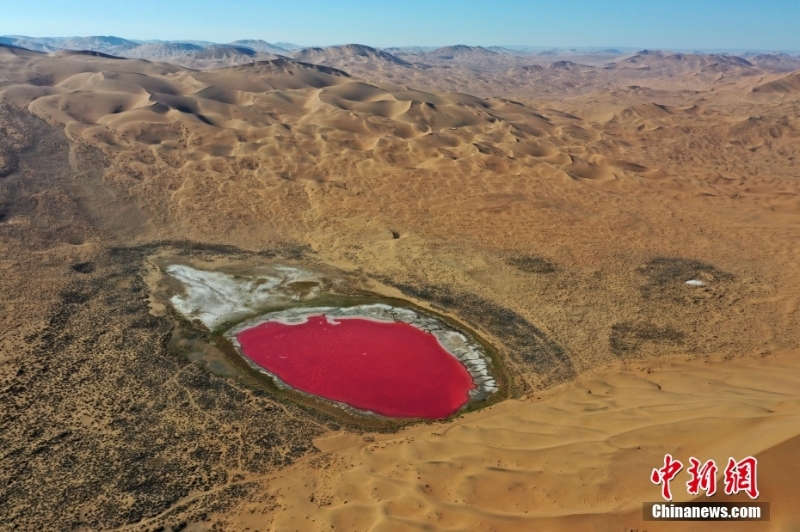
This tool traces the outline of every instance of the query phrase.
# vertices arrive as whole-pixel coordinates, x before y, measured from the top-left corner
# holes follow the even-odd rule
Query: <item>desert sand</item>
[[[44,53],[0,45],[0,324],[0,486],[0,528],[100,530],[689,530],[641,520],[641,503],[660,497],[648,475],[668,451],[683,459],[759,456],[761,500],[772,502],[772,521],[740,530],[792,530],[800,526],[795,463],[800,439],[800,331],[798,266],[800,86],[789,60],[652,52],[597,58],[542,55],[536,61],[482,48],[389,53],[357,46],[291,52],[297,56],[247,62],[234,47],[165,62],[62,50]],[[451,420],[376,431],[281,397],[213,365],[215,347],[169,306],[163,265],[170,260],[241,275],[257,267],[282,264],[313,268],[351,290],[404,299],[464,323],[497,349],[509,374],[509,399]]]
[[[798,508],[786,470],[797,456],[800,357],[795,352],[735,361],[707,360],[701,366],[682,357],[609,368],[571,384],[522,400],[512,400],[438,427],[420,426],[387,436],[362,438],[340,433],[314,441],[322,453],[288,468],[259,481],[265,502],[244,503],[223,525],[234,529],[269,530],[499,530],[705,530],[722,524],[725,530],[791,530],[798,525]],[[659,499],[645,472],[660,465],[665,452],[677,457],[702,456],[724,463],[730,454],[738,456],[756,455],[762,468],[759,487],[775,509],[770,523],[659,523],[641,521],[641,501]],[[675,501],[692,499],[676,484]],[[737,500],[723,495],[712,500]]]

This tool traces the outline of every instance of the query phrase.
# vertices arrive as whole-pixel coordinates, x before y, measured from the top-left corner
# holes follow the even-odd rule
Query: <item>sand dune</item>
[[[717,359],[694,365],[679,358],[614,368],[525,401],[512,401],[463,417],[449,425],[417,427],[392,435],[362,435],[332,434],[314,442],[323,453],[264,479],[253,480],[260,483],[259,495],[269,502],[248,501],[223,517],[227,529],[374,530],[708,530],[708,523],[654,523],[641,521],[641,503],[660,499],[659,487],[652,484],[646,473],[662,463],[666,452],[687,463],[690,455],[723,463],[731,456],[757,455],[762,471],[759,488],[777,509],[769,523],[725,524],[729,530],[789,530],[796,524],[800,507],[786,488],[782,473],[797,454],[800,357],[795,353],[730,362]],[[693,500],[682,486],[674,486],[675,501]],[[723,494],[713,500],[732,500]]]
[[[647,50],[625,55],[615,50],[603,50],[593,53],[570,50],[554,50],[537,54],[459,45],[434,49],[389,49],[394,55],[390,58],[379,56],[376,50],[366,54],[362,45],[310,49],[295,53],[294,58],[342,69],[369,80],[433,87],[443,90],[457,90],[482,96],[502,96],[515,99],[550,97],[560,98],[567,94],[574,95],[633,84],[676,89],[710,90],[713,86],[765,74],[784,71],[792,56],[779,67],[776,62],[765,60],[756,65],[741,57],[723,54],[685,54]],[[351,50],[363,50],[357,55]]]
[[[752,90],[755,92],[770,94],[796,94],[800,92],[800,72],[794,72],[794,73],[787,75],[766,83],[757,86]]]
[[[499,47],[448,46],[437,49],[415,47],[379,49],[357,44],[319,48],[304,48],[285,43],[283,47],[259,40],[241,40],[227,45],[205,42],[162,42],[140,43],[112,37],[70,39],[4,37],[6,43],[46,52],[64,49],[90,50],[117,56],[172,62],[188,68],[208,70],[276,58],[274,54],[293,57],[300,61],[333,67],[372,81],[395,83],[471,93],[484,97],[499,96],[517,99],[523,98],[560,97],[566,94],[581,94],[625,84],[655,84],[659,87],[708,90],[712,85],[759,75],[795,70],[800,66],[795,57],[787,54],[745,54],[753,63],[744,57],[725,54],[680,53],[646,50],[627,55],[614,49],[589,51],[555,49],[536,53]],[[254,57],[245,51],[222,53],[226,46],[246,48],[257,53]],[[537,67],[556,66],[541,72]]]

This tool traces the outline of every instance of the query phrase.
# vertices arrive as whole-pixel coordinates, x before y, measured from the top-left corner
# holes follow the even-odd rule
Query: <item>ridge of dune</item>
[[[396,434],[360,437],[331,434],[314,442],[323,453],[256,482],[274,510],[266,512],[257,500],[244,501],[223,518],[230,531],[256,527],[315,530],[388,528],[409,529],[453,529],[510,531],[524,529],[571,530],[643,529],[674,530],[668,523],[642,522],[641,503],[657,500],[659,488],[650,482],[649,473],[668,452],[685,463],[691,455],[724,463],[729,456],[758,456],[760,466],[779,469],[797,454],[800,356],[795,352],[776,357],[759,357],[725,363],[719,356],[697,363],[679,357],[610,368],[554,390],[521,401],[513,400],[485,411],[466,415],[450,425],[415,427]],[[732,530],[778,530],[791,525],[800,508],[784,487],[785,475],[769,474],[763,468],[759,486],[775,507],[770,522],[726,524]],[[675,501],[690,501],[693,497],[674,483]],[[708,523],[685,523],[680,529],[706,530]],[[710,500],[730,501],[723,493]],[[746,495],[734,499],[744,503]]]
[[[768,94],[796,94],[800,92],[800,70],[759,85],[753,88],[753,92]]]

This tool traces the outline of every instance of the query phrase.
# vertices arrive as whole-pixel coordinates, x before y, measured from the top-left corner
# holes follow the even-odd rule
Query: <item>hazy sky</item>
[[[377,46],[467,44],[474,45],[607,46],[683,49],[733,49],[800,50],[800,0],[493,0],[402,0],[398,1],[334,0],[285,0],[280,2],[264,0],[139,0],[132,2],[101,0],[0,0],[0,33],[39,36],[112,35],[134,39],[205,40],[220,42],[249,38],[313,45],[359,43]]]

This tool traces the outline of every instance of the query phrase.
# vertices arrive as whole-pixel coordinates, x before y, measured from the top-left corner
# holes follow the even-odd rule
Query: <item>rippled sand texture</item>
[[[790,489],[792,464],[798,455],[797,427],[800,420],[800,356],[784,354],[770,357],[692,364],[681,358],[638,364],[606,372],[522,401],[515,400],[461,418],[449,425],[416,427],[393,435],[378,435],[371,438],[332,436],[316,441],[323,453],[263,480],[263,492],[269,496],[269,508],[256,502],[242,505],[225,525],[236,530],[429,530],[707,530],[708,523],[657,523],[641,521],[641,502],[659,500],[660,488],[650,483],[649,471],[662,465],[666,452],[687,463],[690,455],[724,464],[729,456],[744,457],[751,453],[759,458],[761,500],[770,501],[773,509],[770,523],[725,523],[726,530],[791,530],[800,523],[798,503]],[[674,501],[692,500],[685,490],[685,472],[673,482]],[[722,496],[711,498],[717,501],[750,500],[745,496]]]
[[[797,72],[778,72],[712,56],[682,58],[656,53],[624,58],[599,74],[565,63],[546,71],[504,74],[480,66],[473,49],[457,68],[406,66],[388,58],[359,59],[361,79],[334,68],[281,59],[201,71],[170,64],[73,52],[46,55],[0,45],[0,348],[1,402],[8,410],[0,436],[9,453],[0,456],[9,504],[0,505],[0,524],[27,529],[210,526],[215,521],[262,529],[246,512],[276,526],[309,529],[306,514],[329,529],[528,527],[536,520],[558,529],[640,526],[634,514],[637,501],[653,499],[646,476],[667,449],[715,455],[764,453],[764,491],[775,506],[799,488],[778,464],[797,450],[796,356],[800,343],[798,263],[800,96]],[[378,294],[407,298],[459,320],[497,347],[512,377],[516,399],[447,424],[414,428],[399,435],[353,434],[318,443],[327,453],[314,459],[313,439],[345,430],[335,422],[208,372],[168,350],[173,322],[165,312],[154,316],[144,276],[158,273],[149,257],[161,254],[205,261],[267,261],[279,258],[345,272]],[[795,503],[782,502],[770,527],[790,530],[798,515]],[[441,89],[476,87],[483,98]],[[438,60],[398,55],[409,64]],[[540,82],[542,89],[507,99]],[[636,368],[651,366],[662,382]],[[395,67],[415,74],[391,78]]]

